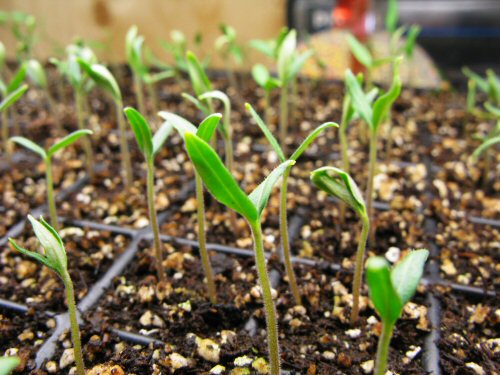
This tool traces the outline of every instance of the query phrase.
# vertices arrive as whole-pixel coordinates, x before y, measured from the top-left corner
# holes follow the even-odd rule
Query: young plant
[[[278,336],[278,325],[275,308],[272,298],[270,281],[268,276],[263,246],[263,241],[261,225],[261,218],[262,212],[266,206],[273,186],[290,165],[294,164],[294,160],[289,160],[281,164],[269,174],[265,180],[249,195],[244,192],[224,165],[214,150],[201,138],[188,131],[185,135],[185,143],[188,154],[192,161],[197,172],[212,195],[223,204],[234,210],[246,219],[251,229],[253,237],[256,263],[264,305],[266,321],[270,366],[270,374],[275,375],[280,375],[280,362]]]
[[[465,66],[462,70],[465,76],[467,76],[469,80],[469,89],[467,99],[467,107],[468,111],[481,117],[484,114],[480,111],[476,112],[475,106],[476,98],[476,89],[478,89],[487,95],[489,102],[496,107],[500,107],[500,79],[490,68],[486,72],[486,78],[482,77]]]
[[[306,51],[299,55],[296,50],[297,42],[296,30],[291,30],[286,36],[280,46],[278,52],[277,68],[278,72],[278,77],[281,89],[280,96],[280,111],[279,134],[280,142],[286,151],[286,137],[288,133],[288,118],[289,108],[288,95],[289,85],[294,84],[298,74],[307,60],[314,54],[313,50]]]
[[[138,111],[128,106],[124,111],[130,123],[140,150],[144,155],[147,166],[147,195],[149,215],[153,234],[155,254],[156,256],[158,280],[162,283],[165,282],[165,274],[163,268],[162,248],[160,238],[156,210],[154,206],[154,158],[164,143],[173,128],[169,123],[164,123],[160,129],[153,136],[150,127],[142,115]]]
[[[360,218],[362,223],[362,228],[357,250],[353,283],[353,307],[351,313],[351,325],[357,321],[359,313],[359,304],[362,276],[362,271],[365,249],[370,226],[370,220],[367,214],[366,206],[356,182],[346,172],[334,167],[324,167],[315,170],[311,174],[311,179],[314,185],[320,189],[337,198],[342,202],[354,210]]]
[[[209,296],[211,303],[215,304],[217,300],[216,295],[216,289],[212,270],[206,245],[205,220],[205,207],[203,193],[203,187],[202,180],[199,173],[195,170],[196,197],[197,205],[198,237],[199,247],[202,263],[207,280],[207,287]],[[220,114],[214,114],[209,116],[196,128],[193,124],[181,117],[172,113],[162,111],[159,114],[164,120],[178,131],[186,142],[186,133],[191,133],[196,134],[208,143],[213,136],[216,128],[219,123],[221,116]]]
[[[10,149],[8,141],[9,138],[8,123],[7,109],[21,98],[28,89],[28,85],[22,85],[12,92],[5,97],[3,99],[0,103],[0,114],[2,121],[2,138],[4,147],[4,151],[7,158],[9,161],[10,155]]]
[[[85,103],[87,103],[90,90],[93,88],[93,83],[81,68],[78,62],[79,59],[83,60],[90,64],[97,62],[97,58],[92,50],[88,47],[81,44],[70,44],[66,50],[67,56],[66,60],[61,61],[54,58],[50,60],[58,69],[62,75],[66,77],[67,80],[73,88],[76,111],[78,129],[82,130],[86,128],[86,119],[87,115],[85,107]],[[93,152],[91,143],[89,139],[83,139],[82,144],[85,152],[86,170],[89,177],[92,181],[94,175],[93,170]]]
[[[14,11],[10,13],[10,24],[12,33],[16,39],[17,43],[17,58],[19,62],[21,62],[32,57],[33,47],[36,40],[36,20],[33,15],[18,11]]]
[[[224,62],[226,69],[227,76],[231,86],[237,91],[238,89],[238,83],[235,76],[233,68],[230,61],[231,56],[236,65],[241,65],[243,62],[243,48],[237,43],[236,36],[236,32],[234,28],[224,24],[220,24],[219,28],[222,34],[215,40],[215,48]]]
[[[391,338],[395,324],[401,315],[405,304],[411,299],[415,292],[422,276],[425,263],[428,257],[429,253],[426,249],[412,251],[391,270],[388,262],[382,257],[377,256],[369,258],[366,263],[366,280],[369,288],[370,298],[376,310],[382,321],[382,331],[379,339],[376,357],[374,375],[384,375],[386,372],[386,367],[389,348]]]
[[[300,156],[305,152],[311,143],[325,130],[331,127],[338,127],[337,123],[329,122],[321,125],[311,132],[292,155],[288,159],[294,162],[284,171],[281,185],[280,196],[280,232],[281,244],[286,272],[292,294],[297,305],[301,305],[301,298],[291,260],[289,240],[287,220],[287,194],[288,178],[292,167]],[[267,127],[260,117],[251,106],[250,104],[246,103],[246,108],[250,113],[266,137],[276,153],[281,163],[286,162],[287,158],[283,149]]]
[[[420,33],[421,29],[419,25],[413,25],[408,28],[405,26],[397,27],[399,19],[397,0],[389,0],[385,21],[386,28],[390,36],[390,55],[394,57],[403,54],[409,60],[413,58],[413,53],[417,38]],[[400,44],[400,39],[406,32],[406,40],[404,44]]]
[[[42,218],[38,221],[28,214],[28,218],[31,223],[33,230],[43,249],[42,253],[25,249],[17,245],[13,239],[9,238],[10,244],[18,251],[25,255],[30,256],[56,273],[61,279],[64,285],[66,292],[67,303],[69,314],[75,361],[78,375],[85,375],[84,365],[81,347],[80,334],[77,318],[77,310],[75,300],[74,289],[72,280],[68,271],[68,264],[66,252],[61,238],[55,229],[51,226]]]
[[[121,160],[122,168],[122,174],[124,178],[124,183],[127,188],[131,188],[133,179],[132,174],[132,170],[130,154],[127,141],[127,136],[123,113],[123,101],[121,92],[117,82],[109,70],[103,65],[95,63],[91,64],[82,59],[78,59],[78,62],[83,69],[97,85],[110,94],[114,102],[116,111],[116,116],[118,123],[120,135]]]
[[[55,153],[65,148],[76,141],[84,135],[89,135],[93,134],[91,130],[85,129],[81,130],[78,130],[68,135],[53,145],[46,151],[30,140],[21,136],[12,137],[10,140],[24,147],[37,154],[41,157],[45,164],[47,199],[49,210],[51,225],[57,230],[58,226],[53,184],[52,175],[52,158]]]
[[[56,105],[53,97],[49,89],[47,77],[45,71],[43,67],[38,60],[34,59],[29,59],[26,64],[26,69],[27,75],[31,82],[37,87],[45,92],[46,97],[49,110],[53,117],[58,131],[62,133],[62,128],[56,110]]]
[[[186,60],[189,76],[192,86],[192,88],[195,93],[196,97],[198,97],[213,90],[212,85],[207,75],[203,66],[198,59],[195,54],[190,51],[188,51],[186,55]],[[214,112],[213,108],[213,104],[210,97],[200,101],[188,94],[184,93],[183,97],[193,102],[202,113],[206,116],[208,116]]]
[[[373,202],[373,184],[376,171],[377,149],[378,132],[381,124],[386,118],[389,115],[392,105],[398,97],[401,91],[401,81],[399,75],[399,65],[402,58],[396,58],[393,64],[393,77],[391,86],[388,91],[379,96],[371,105],[368,96],[363,91],[359,82],[349,69],[346,73],[346,82],[348,91],[354,106],[362,119],[364,120],[368,127],[370,135],[369,150],[369,171],[366,195],[367,208],[368,216],[371,224],[370,237],[372,243],[374,240]]]
[[[0,78],[0,93],[3,99],[5,99],[8,97],[21,87],[25,79],[26,75],[26,64],[22,63],[9,81],[5,81]],[[8,117],[10,117],[12,121],[14,130],[18,134],[20,134],[20,130],[18,122],[17,123],[16,113],[13,111],[11,106],[9,106],[9,113],[5,113],[2,115],[3,131],[8,133],[8,124]]]
[[[255,64],[252,69],[252,75],[257,84],[264,90],[264,117],[266,125],[271,123],[270,110],[270,96],[272,90],[280,87],[280,83],[279,80],[273,77],[265,66],[261,64]]]
[[[7,375],[11,374],[14,370],[21,362],[19,358],[20,357],[9,356],[11,357],[7,357],[3,356],[5,357],[0,357],[0,375]]]

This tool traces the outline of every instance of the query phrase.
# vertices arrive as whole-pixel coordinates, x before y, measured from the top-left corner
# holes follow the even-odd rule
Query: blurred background
[[[200,48],[202,52],[209,54],[219,33],[219,24],[225,23],[235,28],[240,42],[245,43],[253,39],[267,39],[275,37],[283,26],[295,27],[303,39],[308,40],[318,33],[327,33],[342,29],[351,29],[349,17],[359,17],[364,32],[371,34],[383,31],[386,1],[381,0],[152,0],[0,0],[0,9],[4,11],[19,10],[36,16],[38,30],[35,54],[38,58],[47,58],[58,53],[77,36],[90,41],[98,55],[105,61],[124,61],[124,37],[129,27],[135,23],[155,54],[168,59],[161,47],[161,40],[169,39],[169,33],[175,29],[182,30],[190,41],[200,32],[202,36]],[[481,73],[487,68],[492,68],[498,73],[500,69],[500,0],[399,0],[399,24],[419,24],[422,28],[418,42],[435,64],[440,75],[454,84],[460,85],[466,83],[460,69],[465,65]],[[0,38],[6,45],[8,53],[13,57],[16,43],[11,33],[4,27],[0,27]],[[345,47],[333,45],[336,39],[325,38],[323,44],[330,43],[330,49],[340,51]],[[249,65],[263,58],[259,54],[250,53]],[[220,67],[221,63],[215,55],[210,65],[214,68]],[[349,14],[349,9],[362,14]],[[338,9],[348,10],[339,13]]]

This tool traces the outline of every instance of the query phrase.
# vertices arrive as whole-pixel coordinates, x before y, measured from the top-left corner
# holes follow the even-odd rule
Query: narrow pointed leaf
[[[356,37],[351,34],[347,34],[347,41],[350,49],[355,57],[361,64],[367,68],[371,68],[373,65],[373,59],[369,51]]]
[[[182,93],[182,97],[193,103],[200,111],[208,116],[209,114],[209,110],[208,106],[207,106],[199,100],[191,95],[186,93]]]
[[[475,160],[477,160],[481,155],[481,154],[489,148],[496,144],[500,143],[500,136],[496,136],[496,137],[491,138],[482,143],[479,147],[476,148],[472,155]]]
[[[182,117],[173,113],[165,111],[159,111],[159,116],[166,121],[170,122],[172,125],[179,133],[184,139],[185,133],[189,132],[195,134],[196,134],[197,130],[196,126],[195,126],[190,122]]]
[[[30,140],[24,137],[19,136],[15,136],[10,138],[10,141],[14,142],[24,147],[37,154],[44,160],[47,156],[46,152],[39,146]]]
[[[9,375],[21,362],[19,358],[11,356],[12,357],[0,357],[0,375]]]
[[[144,82],[148,84],[152,84],[168,78],[174,77],[176,73],[174,69],[170,68],[169,68],[165,70],[164,71],[152,74],[146,74],[144,77]]]
[[[276,167],[266,178],[263,182],[256,187],[248,197],[252,202],[260,216],[262,212],[267,205],[268,200],[273,188],[275,184],[278,180],[283,174],[287,168],[293,166],[296,162],[292,160],[287,160]]]
[[[285,162],[286,158],[277,140],[272,134],[262,119],[256,112],[250,104],[246,102],[245,106],[259,127],[262,131],[274,150],[278,156],[280,162]]]
[[[373,111],[370,104],[359,83],[357,79],[350,70],[346,70],[345,80],[347,87],[353,106],[356,110],[359,115],[368,125],[370,129],[373,129]]]
[[[203,120],[200,124],[196,133],[196,135],[202,139],[206,142],[210,142],[211,139],[222,117],[222,115],[218,113],[209,116]]]
[[[90,65],[85,61],[79,58],[78,61],[83,70],[88,74],[95,83],[109,93],[113,97],[115,101],[122,102],[122,97],[120,89],[114,77],[108,69],[104,65],[98,64],[94,64]]]
[[[470,79],[476,82],[477,85],[483,92],[488,93],[489,85],[487,81],[474,72],[465,66],[462,70],[463,74],[469,78]]]
[[[488,102],[487,101],[484,105],[484,106],[488,112],[489,112],[497,118],[500,119],[500,108],[495,106]]]
[[[4,111],[9,107],[19,100],[24,94],[27,91],[28,87],[27,85],[23,85],[11,93],[9,94],[1,101],[0,106],[0,113]]]
[[[392,283],[389,264],[383,257],[370,257],[366,263],[366,281],[369,288],[370,298],[374,305],[378,313],[385,324],[394,324],[400,316],[403,308],[402,302]]]
[[[429,255],[428,249],[420,249],[412,251],[391,270],[391,277],[392,283],[402,302],[403,306],[412,298],[415,292],[423,274],[425,263]]]
[[[224,115],[226,119],[229,119],[231,112],[231,103],[229,97],[223,92],[218,90],[214,90],[200,95],[198,99],[203,100],[215,99],[219,100],[223,103],[224,109]],[[220,129],[226,138],[227,138],[230,132],[229,129],[225,129],[225,122],[219,122]]]
[[[258,40],[251,40],[249,43],[250,47],[251,47],[265,55],[271,58],[274,58],[275,54],[275,45],[272,41]]]
[[[153,136],[149,125],[145,119],[138,111],[131,107],[124,108],[124,111],[126,116],[129,121],[133,131],[140,150],[147,157],[153,155],[153,144],[152,140]]]
[[[286,36],[280,46],[278,52],[278,60],[277,62],[278,74],[281,81],[284,82],[288,81],[289,77],[289,69],[295,53],[297,41],[296,30],[291,30]]]
[[[153,137],[152,144],[153,142],[153,155],[156,155],[159,151],[170,134],[172,132],[173,126],[170,122],[164,122],[161,127],[157,130]]]
[[[246,195],[226,168],[221,160],[212,148],[204,141],[193,133],[187,132],[185,136],[186,149],[195,167],[197,172],[201,177],[209,192],[220,202],[245,217],[248,221],[255,222],[259,216],[257,211],[251,200]]]
[[[270,74],[268,70],[264,65],[260,64],[257,64],[253,66],[252,71],[252,76],[258,85],[262,87],[263,88],[265,88],[270,78]]]
[[[399,74],[399,66],[403,58],[398,58],[394,61],[393,70],[393,80],[390,89],[383,95],[378,98],[375,102],[373,106],[373,118],[372,123],[375,132],[381,123],[385,118],[390,110],[391,107],[395,100],[399,97],[401,90],[402,83]]]
[[[47,152],[47,155],[50,157],[60,150],[75,142],[80,138],[82,137],[82,136],[94,134],[91,130],[87,129],[82,129],[71,133],[58,142],[52,146],[51,146]]]
[[[201,64],[195,55],[191,51],[187,51],[186,58],[188,66],[188,71],[193,88],[197,96],[212,90],[211,84]]]
[[[398,7],[397,0],[388,0],[387,5],[387,11],[385,21],[386,28],[389,33],[392,34],[394,33],[397,27],[398,19],[399,18],[398,11]]]
[[[421,27],[417,25],[412,25],[410,28],[406,37],[406,42],[404,47],[405,53],[405,54],[408,58],[412,58],[415,45],[416,45],[416,41],[421,31]]]
[[[297,76],[308,59],[312,57],[314,55],[315,51],[311,49],[301,54],[293,59],[289,68],[288,74],[287,75],[287,79],[292,79]]]
[[[24,62],[19,68],[7,86],[7,93],[9,93],[13,92],[20,87],[20,86],[24,80],[26,75],[26,65]]]
[[[57,272],[55,267],[54,266],[49,260],[49,259],[42,255],[37,252],[28,250],[23,248],[16,244],[14,240],[11,238],[9,238],[9,242],[15,249],[23,254],[35,259],[36,260],[44,265]]]
[[[30,80],[37,86],[43,89],[47,89],[47,78],[44,70],[40,62],[34,59],[32,59],[27,62],[27,74]]]
[[[315,186],[333,196],[336,197],[351,207],[359,216],[366,216],[366,207],[360,191],[356,183],[347,173],[336,167],[323,167],[318,169],[317,169],[311,173],[311,180]]]
[[[305,138],[301,144],[297,149],[292,155],[289,159],[296,161],[309,146],[323,131],[329,128],[334,127],[338,128],[340,126],[336,123],[332,122],[328,122],[319,126],[315,129]]]
[[[62,240],[56,231],[41,217],[39,222],[30,215],[27,216],[32,225],[34,233],[45,251],[45,256],[56,272],[60,272],[67,269],[67,257]]]

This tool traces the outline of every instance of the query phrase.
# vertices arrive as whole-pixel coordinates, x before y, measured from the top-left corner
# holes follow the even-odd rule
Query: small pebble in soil
[[[483,368],[479,365],[473,362],[468,362],[467,364],[466,362],[466,367],[472,370],[475,374],[480,375],[485,375],[486,373]]]
[[[362,363],[361,366],[362,369],[365,374],[369,374],[373,372],[374,366],[374,360],[369,360],[367,361]]]
[[[324,359],[332,361],[334,360],[336,356],[334,352],[330,351],[324,351],[322,354],[323,358],[326,358]]]
[[[224,373],[226,369],[224,366],[220,365],[216,365],[210,370],[209,374],[219,375]]]
[[[419,346],[412,346],[414,345],[410,346],[410,350],[405,353],[406,358],[403,358],[403,363],[406,364],[410,363],[421,351],[421,347]]]
[[[185,357],[178,353],[174,352],[169,355],[167,361],[166,361],[167,366],[173,369],[174,371],[189,366],[189,362],[188,361]]]
[[[264,358],[260,357],[255,360],[254,360],[252,364],[252,368],[259,374],[268,374],[270,369],[269,370],[269,366],[267,362]]]
[[[57,363],[53,361],[48,361],[45,367],[48,373],[57,373],[58,369]]]
[[[389,262],[394,263],[398,261],[399,260],[401,251],[400,250],[398,247],[389,247],[388,251],[385,253],[385,257]]]
[[[123,369],[118,365],[108,364],[102,364],[95,366],[86,372],[86,375],[124,375],[125,373]]]
[[[210,362],[216,363],[219,362],[220,356],[220,347],[217,343],[210,339],[203,339],[199,337],[192,333],[188,333],[186,337],[189,341],[194,338],[197,348],[197,354],[204,359]]]
[[[360,337],[361,333],[361,330],[358,328],[354,329],[350,329],[346,331],[345,330],[345,334],[351,338],[356,338]]]
[[[244,355],[245,356],[238,357],[234,359],[234,365],[238,367],[245,367],[249,365],[253,362],[253,359],[251,357]]]
[[[63,369],[74,363],[74,349],[72,348],[68,348],[64,350],[59,362],[59,366],[62,370]]]

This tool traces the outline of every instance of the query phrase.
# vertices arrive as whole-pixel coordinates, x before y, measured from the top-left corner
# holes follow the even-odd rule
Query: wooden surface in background
[[[286,22],[286,0],[69,0],[0,0],[0,10],[20,10],[34,15],[37,20],[40,37],[35,49],[35,56],[43,59],[54,55],[55,48],[61,48],[73,41],[75,36],[94,41],[102,42],[105,48],[95,48],[100,57],[107,61],[124,61],[124,38],[129,27],[134,24],[138,26],[140,34],[144,35],[148,46],[161,57],[167,57],[158,41],[161,39],[170,40],[170,30],[178,29],[185,33],[190,42],[199,30],[203,33],[203,50],[208,53],[212,52],[214,40],[220,33],[218,27],[220,23],[226,23],[236,28],[239,42],[247,42],[252,39],[259,38],[269,39],[276,36]],[[6,44],[9,54],[13,56],[15,44],[9,30],[0,27],[0,39]],[[216,68],[221,62],[215,57],[213,61]]]

